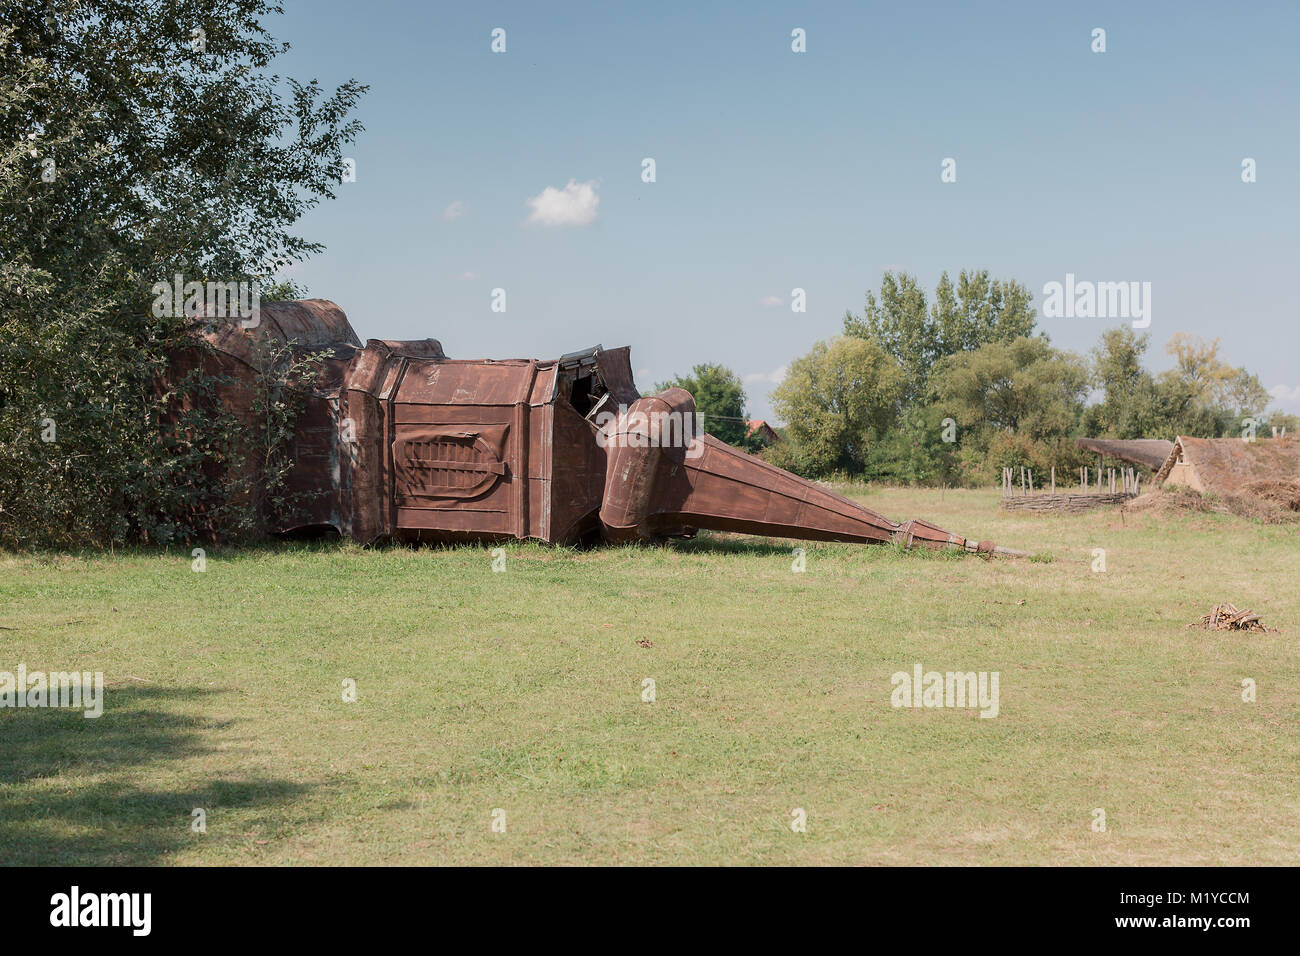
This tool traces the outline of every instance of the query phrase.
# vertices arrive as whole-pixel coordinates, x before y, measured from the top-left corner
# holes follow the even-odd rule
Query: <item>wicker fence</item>
[[[1036,487],[1032,470],[1020,467],[1018,481],[1015,468],[1002,468],[1002,506],[1005,510],[1040,512],[1078,512],[1101,506],[1122,503],[1136,497],[1140,492],[1141,477],[1133,468],[1095,469],[1096,484],[1092,484],[1093,473],[1085,467],[1079,469],[1077,488],[1067,493],[1057,493],[1055,469],[1051,469],[1045,486]]]

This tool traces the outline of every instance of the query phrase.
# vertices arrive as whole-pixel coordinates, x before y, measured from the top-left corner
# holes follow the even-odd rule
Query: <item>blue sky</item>
[[[768,392],[785,364],[840,329],[845,308],[857,311],[886,268],[906,268],[932,290],[941,272],[980,267],[1030,286],[1041,314],[1043,285],[1065,278],[1152,283],[1150,367],[1169,367],[1163,344],[1177,330],[1221,338],[1224,358],[1257,372],[1285,409],[1300,412],[1300,293],[1294,280],[1300,246],[1300,76],[1293,44],[1300,33],[1300,4],[1010,3],[461,4],[284,0],[286,13],[269,25],[293,46],[278,71],[332,86],[351,76],[372,86],[357,112],[367,129],[353,149],[358,178],[302,221],[302,232],[328,249],[293,272],[311,293],[342,305],[361,337],[437,337],[454,358],[552,357],[593,344],[630,345],[642,388],[705,360],[725,363],[746,378],[752,412],[770,418]],[[599,203],[569,203],[581,225],[535,222],[529,200],[573,182],[590,186]],[[1040,317],[1040,325],[1058,345],[1085,352],[1114,320]],[[790,293],[806,289],[807,313],[791,312]],[[957,182],[939,181],[945,157],[957,162]],[[506,313],[491,311],[492,289],[506,289]],[[507,52],[491,52],[491,31],[505,29]],[[644,157],[655,158],[657,182],[641,182]],[[794,28],[806,30],[807,53],[790,50]],[[1092,53],[1092,30],[1106,29],[1106,53]],[[1240,180],[1245,157],[1257,162],[1257,182]]]

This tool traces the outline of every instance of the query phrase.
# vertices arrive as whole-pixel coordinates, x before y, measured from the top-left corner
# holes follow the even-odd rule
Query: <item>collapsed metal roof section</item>
[[[702,529],[811,540],[914,545],[988,553],[1021,554],[986,542],[969,541],[920,519],[899,523],[702,433],[696,425],[694,397],[680,388],[643,398],[634,383],[628,348],[589,348],[554,360],[458,360],[447,358],[438,340],[358,340],[341,308],[325,299],[261,305],[261,323],[249,331],[227,322],[200,332],[212,349],[195,348],[177,357],[177,373],[199,365],[228,376],[217,399],[248,420],[257,359],[254,337],[295,344],[297,352],[332,350],[296,423],[289,452],[294,462],[287,489],[298,504],[295,514],[270,516],[274,531],[330,527],[365,544],[386,539],[448,542],[529,539],[562,544],[687,538]]]

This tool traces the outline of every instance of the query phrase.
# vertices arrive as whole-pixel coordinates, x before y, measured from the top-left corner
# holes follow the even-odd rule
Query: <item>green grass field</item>
[[[1300,539],[1295,526],[1267,526],[1220,514],[1097,513],[1049,518],[1002,514],[996,493],[872,489],[854,494],[895,520],[919,515],[957,532],[1040,553],[1038,560],[996,560],[847,545],[808,546],[805,573],[793,573],[790,542],[712,536],[666,547],[574,551],[508,546],[503,574],[486,548],[365,550],[339,543],[209,553],[205,573],[193,572],[189,553],[0,557],[0,670],[102,670],[108,685],[101,719],[63,710],[0,709],[0,861],[11,864],[476,864],[544,863],[817,864],[1294,864],[1300,847],[1300,591]],[[919,662],[935,671],[998,671],[1001,713],[891,707],[891,676]],[[1221,599],[1258,611],[1280,634],[1210,633],[1184,628]],[[1093,548],[1106,549],[1106,573],[1093,572]],[[1257,681],[1257,701],[1243,702],[1242,679]],[[206,834],[191,829],[194,808],[206,811]],[[791,830],[794,808],[806,812],[806,833]],[[356,680],[357,701],[343,702],[344,680]],[[1106,832],[1093,831],[1095,808],[1106,810]],[[644,679],[655,680],[656,701],[642,701]],[[504,810],[505,833],[491,828],[496,809]]]

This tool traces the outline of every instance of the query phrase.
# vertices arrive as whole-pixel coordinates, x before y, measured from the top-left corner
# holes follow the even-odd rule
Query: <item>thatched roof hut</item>
[[[1168,457],[1175,443],[1162,439],[1143,439],[1119,440],[1092,438],[1077,438],[1076,446],[1086,451],[1128,463],[1143,466],[1153,470],[1159,469]]]
[[[1300,441],[1293,438],[1261,438],[1250,442],[1240,438],[1203,439],[1180,436],[1154,478],[1157,484],[1185,485],[1199,492],[1212,491],[1221,494],[1259,494],[1266,484],[1300,480]]]

